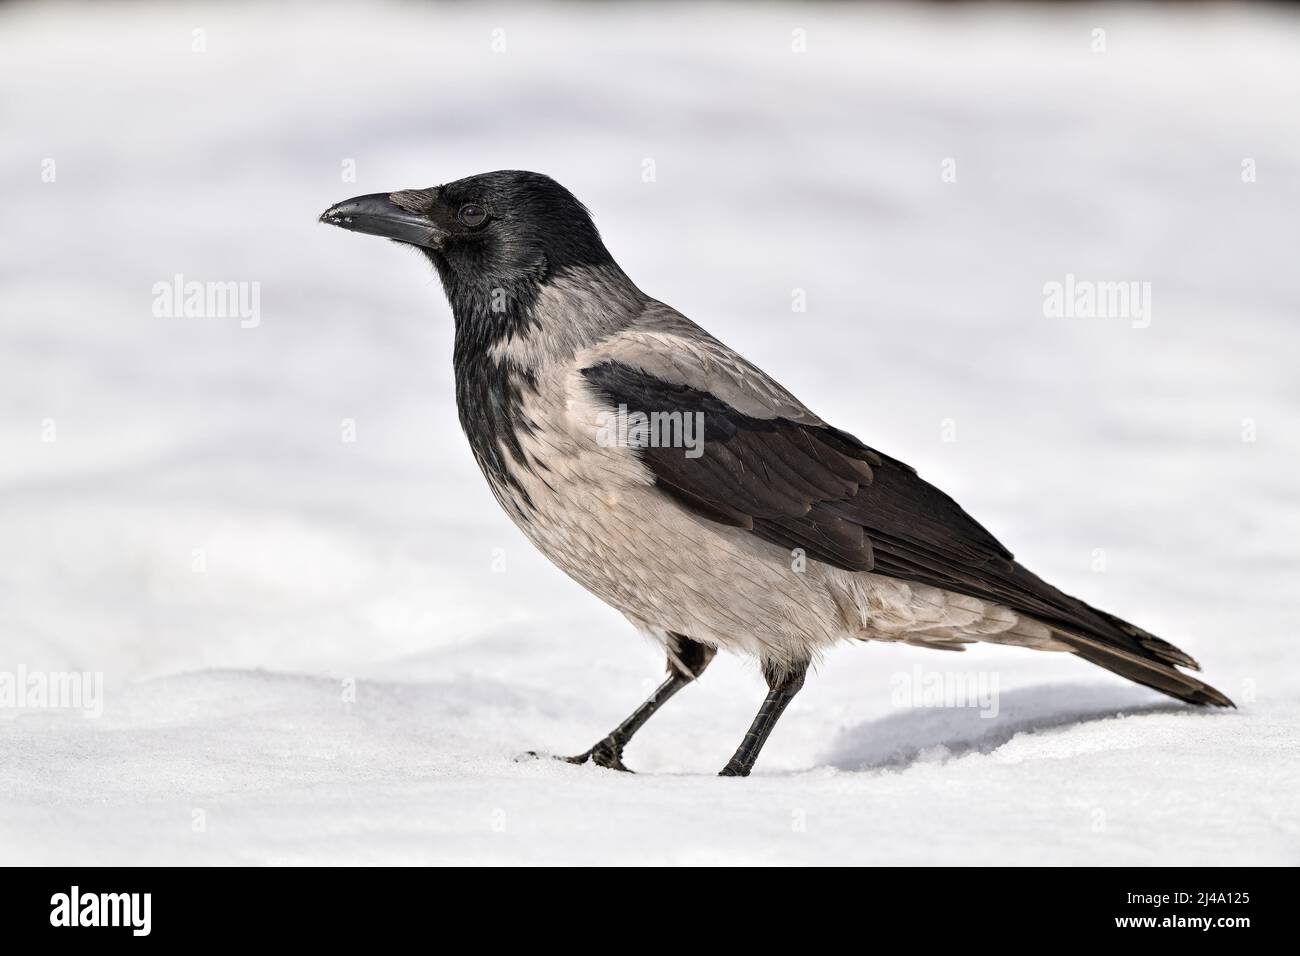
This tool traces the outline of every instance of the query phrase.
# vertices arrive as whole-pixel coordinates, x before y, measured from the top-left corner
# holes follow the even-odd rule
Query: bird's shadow
[[[1001,694],[996,716],[984,717],[978,708],[911,708],[886,717],[856,725],[841,732],[818,763],[848,771],[903,769],[915,763],[955,758],[971,753],[990,754],[1019,734],[1056,729],[1124,715],[1178,712],[1192,709],[1186,704],[1154,697],[1150,692],[1135,688],[1069,684],[1029,688]]]

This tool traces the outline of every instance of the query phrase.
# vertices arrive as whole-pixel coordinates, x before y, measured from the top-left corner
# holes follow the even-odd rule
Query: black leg
[[[674,633],[675,646],[668,659],[668,678],[627,718],[607,736],[587,751],[576,756],[563,758],[569,762],[580,764],[590,761],[601,767],[627,771],[621,760],[623,749],[638,729],[671,697],[702,674],[716,653],[716,649]]]
[[[761,750],[783,711],[803,685],[808,663],[804,662],[792,668],[779,668],[765,664],[764,671],[769,691],[749,730],[731,759],[719,775],[724,776],[748,776]]]

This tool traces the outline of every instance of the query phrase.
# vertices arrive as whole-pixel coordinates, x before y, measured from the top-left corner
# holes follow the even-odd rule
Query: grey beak
[[[427,218],[403,208],[392,202],[387,192],[356,197],[334,205],[319,216],[319,221],[352,231],[384,237],[418,246],[435,249],[440,249],[447,234]]]

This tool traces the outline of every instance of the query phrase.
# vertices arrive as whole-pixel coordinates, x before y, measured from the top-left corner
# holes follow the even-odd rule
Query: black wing
[[[632,412],[703,415],[703,446],[697,458],[681,447],[640,447],[638,453],[663,492],[702,518],[743,529],[781,548],[804,550],[808,557],[849,571],[869,571],[1003,604],[1066,632],[1088,638],[1074,648],[1082,656],[1150,686],[1189,700],[1184,682],[1204,686],[1167,665],[1197,666],[1193,660],[1174,646],[1059,591],[1016,563],[1011,553],[948,496],[919,477],[912,468],[869,447],[847,433],[826,426],[747,416],[707,391],[664,381],[634,366],[608,361],[582,371],[597,395]],[[1148,674],[1154,660],[1162,664],[1160,675]]]
[[[992,578],[1009,574],[1015,566],[1011,553],[946,495],[917,476],[911,467],[871,449],[844,431],[777,418],[764,419],[746,416],[712,394],[687,386],[668,383],[629,365],[607,362],[584,370],[585,377],[608,402],[647,415],[655,412],[703,416],[703,446],[694,458],[682,447],[641,447],[638,452],[663,491],[694,512],[713,521],[740,527],[783,548],[803,548],[809,557],[851,571],[874,571],[917,580],[930,577],[945,587],[957,583],[950,573],[977,567]]]

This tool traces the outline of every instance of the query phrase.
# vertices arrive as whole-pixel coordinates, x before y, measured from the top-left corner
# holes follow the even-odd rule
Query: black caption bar
[[[551,875],[539,893],[535,873],[468,870],[453,874],[412,869],[338,868],[6,868],[0,911],[7,943],[71,942],[147,946],[153,941],[221,944],[291,936],[296,943],[336,946],[407,935],[419,924],[437,931],[439,921],[489,928],[495,942],[502,931],[526,938],[567,925],[585,929],[629,927],[640,919],[673,920],[664,897],[692,910],[691,922],[707,940],[710,923],[734,942],[748,924],[756,933],[775,916],[794,933],[831,924],[863,933],[864,946],[879,933],[925,932],[964,937],[975,931],[997,933],[998,940],[1041,940],[1046,931],[1073,940],[1103,937],[1185,943],[1193,934],[1225,944],[1248,941],[1255,932],[1277,933],[1289,927],[1282,912],[1293,874],[1283,869],[1017,869],[977,868],[877,869],[818,874],[789,869],[761,874],[737,870],[701,878],[688,874],[594,874],[576,869]]]

